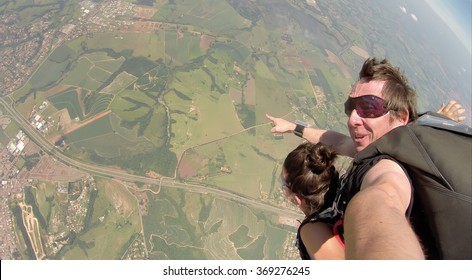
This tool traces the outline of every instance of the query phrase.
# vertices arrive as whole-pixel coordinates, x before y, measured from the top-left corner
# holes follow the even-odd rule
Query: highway
[[[33,141],[43,150],[58,160],[70,166],[91,174],[132,182],[139,182],[156,185],[163,187],[170,187],[182,189],[198,193],[211,194],[218,197],[238,202],[242,204],[289,218],[300,219],[303,215],[296,211],[282,208],[269,204],[225,190],[207,186],[182,182],[176,180],[171,178],[163,178],[157,179],[130,174],[123,171],[101,166],[93,165],[75,160],[65,155],[51,143],[46,139],[20,114],[15,110],[13,102],[9,96],[0,98],[0,104],[2,104],[7,114],[15,121],[28,136]]]

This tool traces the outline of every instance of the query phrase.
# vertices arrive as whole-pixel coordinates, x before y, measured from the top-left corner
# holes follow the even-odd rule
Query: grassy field
[[[113,133],[112,127],[108,116],[105,116],[93,122],[70,133],[65,136],[65,142],[72,144],[79,142],[88,140],[105,135]],[[110,145],[113,142],[106,141],[104,138],[105,143],[98,146],[102,146],[106,144]],[[88,148],[94,149],[93,144]]]
[[[127,50],[131,51],[133,56],[139,57],[139,56],[147,58],[154,61],[165,57],[165,38],[164,40],[165,32],[158,30],[156,32],[148,33],[94,33],[93,38],[86,39],[81,37],[71,42],[71,48],[76,49],[80,49],[81,42],[86,42],[88,49],[96,49],[109,48],[118,53]]]
[[[236,31],[242,28],[250,26],[250,21],[242,17],[225,1],[209,0],[211,1],[190,1],[179,0],[174,1],[176,5],[167,5],[160,8],[154,17],[155,20],[169,22],[178,22],[184,25],[188,25],[195,26],[215,34],[226,34],[231,35],[237,33]]]
[[[106,260],[121,259],[122,255],[126,250],[126,246],[133,235],[141,231],[141,227],[139,215],[137,211],[137,200],[128,191],[124,186],[119,183],[109,180],[97,179],[98,195],[95,201],[91,221],[92,227],[78,237],[77,245],[72,247],[64,256],[65,259],[83,259]]]
[[[69,114],[72,119],[77,118],[83,120],[84,116],[84,113],[80,105],[80,102],[78,98],[76,90],[73,88],[71,88],[54,96],[48,100],[59,110],[66,108]]]
[[[203,53],[199,46],[200,42],[200,38],[197,34],[193,34],[188,32],[181,33],[180,31],[176,30],[166,30],[165,35],[165,46],[166,54],[173,58],[173,62],[182,65],[199,56],[203,55]]]
[[[218,188],[276,205],[282,201],[277,181],[283,160],[288,152],[302,141],[290,133],[279,139],[272,135],[265,113],[290,120],[302,119],[318,127],[345,130],[342,108],[345,93],[352,81],[347,81],[338,65],[329,61],[326,50],[339,54],[334,38],[321,26],[317,34],[306,29],[307,18],[293,18],[294,12],[272,14],[276,6],[257,7],[250,1],[194,1],[174,0],[174,4],[163,1],[156,3],[155,30],[93,33],[78,38],[59,47],[48,57],[26,85],[12,95],[21,114],[28,117],[34,107],[49,99],[52,105],[42,112],[44,119],[51,115],[56,122],[66,108],[71,119],[78,118],[79,122],[72,121],[70,126],[79,125],[100,113],[110,111],[107,115],[65,135],[65,151],[69,156],[93,164],[108,165],[145,177],[148,171],[182,180]],[[281,259],[287,256],[283,244],[295,234],[293,229],[284,229],[276,217],[237,203],[211,196],[163,188],[159,194],[146,193],[149,200],[147,215],[143,216],[144,235],[150,258],[191,259]],[[139,231],[136,200],[124,188],[111,181],[99,180],[91,226],[65,254],[64,259],[118,259]],[[42,214],[60,219],[62,207],[51,204],[40,209]],[[37,190],[37,200],[46,206],[50,195],[50,186]],[[358,61],[357,55],[348,50],[344,54],[348,61]],[[128,216],[122,213],[118,201],[130,206]],[[17,128],[10,125],[3,133],[6,139]],[[291,3],[278,3],[281,7],[290,8]],[[314,86],[321,88],[315,97]]]
[[[270,218],[261,219],[253,210],[237,203],[192,193],[184,193],[178,190],[161,191],[157,196],[149,195],[149,212],[143,219],[145,236],[152,246],[150,249],[152,258],[157,259],[284,259],[284,247],[271,239],[283,240],[293,233],[270,225]],[[224,218],[231,213],[237,213],[239,215],[232,215],[231,219]]]

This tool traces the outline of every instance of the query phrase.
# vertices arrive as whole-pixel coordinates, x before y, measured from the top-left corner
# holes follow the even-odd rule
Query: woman
[[[332,205],[336,194],[336,190],[338,185],[339,175],[333,164],[337,154],[330,148],[319,143],[317,145],[307,142],[298,146],[296,149],[289,153],[284,162],[281,177],[283,191],[287,198],[295,204],[302,210],[306,217],[298,229],[297,244],[302,259],[344,259],[344,251],[343,244],[338,235],[333,232],[333,224],[325,221],[327,220],[312,222],[314,218],[318,218],[318,214]]]

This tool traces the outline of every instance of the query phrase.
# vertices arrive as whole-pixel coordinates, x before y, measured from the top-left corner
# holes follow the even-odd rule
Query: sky
[[[472,25],[471,17],[472,9],[472,0],[424,0],[444,21],[451,29],[470,53],[472,53],[471,47],[472,41],[471,35]]]

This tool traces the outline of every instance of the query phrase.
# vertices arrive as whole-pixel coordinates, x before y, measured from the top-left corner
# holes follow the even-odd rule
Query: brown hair
[[[306,201],[310,206],[310,213],[316,213],[323,209],[324,207],[333,203],[336,191],[338,185],[339,175],[333,163],[338,154],[331,148],[320,143],[314,144],[307,142],[299,145],[296,149],[289,153],[285,160],[283,165],[285,172],[285,182],[288,189]]]
[[[416,104],[416,92],[408,83],[408,81],[399,68],[395,67],[386,59],[379,61],[375,58],[369,58],[364,63],[359,73],[359,79],[367,79],[368,81],[373,80],[386,81],[382,91],[383,96],[386,101],[386,108],[391,110],[393,117],[397,119],[401,117],[402,112],[407,111],[409,112],[409,122],[415,120],[417,117]]]

